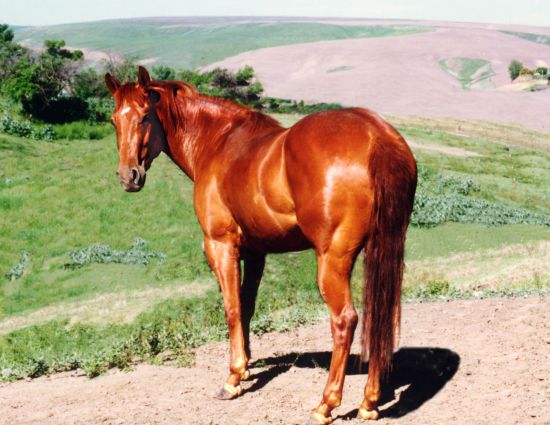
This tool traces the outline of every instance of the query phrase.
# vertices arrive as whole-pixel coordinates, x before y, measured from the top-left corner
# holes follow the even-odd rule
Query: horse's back
[[[363,243],[370,220],[375,190],[370,172],[372,157],[378,157],[380,152],[393,158],[392,167],[405,168],[414,172],[414,159],[405,141],[393,127],[375,114],[360,108],[354,108],[317,113],[304,118],[292,127],[285,141],[285,167],[289,185],[294,201],[298,222],[305,234],[316,245],[325,246],[330,243],[335,243],[334,236],[341,229],[346,229],[343,249],[349,249],[349,245],[358,246]]]

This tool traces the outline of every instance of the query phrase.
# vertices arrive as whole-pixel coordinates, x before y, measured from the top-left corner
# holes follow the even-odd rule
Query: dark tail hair
[[[396,149],[396,144],[379,142],[372,148],[369,166],[369,173],[374,193],[374,202],[371,223],[364,249],[365,277],[363,297],[362,349],[361,356],[362,362],[369,358],[369,367],[377,367],[383,375],[389,371],[395,342],[398,338],[400,322],[400,301],[404,264],[404,249],[406,232],[413,204],[417,181],[415,161],[406,146]]]

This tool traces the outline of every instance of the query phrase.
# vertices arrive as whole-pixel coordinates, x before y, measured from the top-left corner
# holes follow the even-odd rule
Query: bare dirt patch
[[[529,67],[550,57],[550,46],[536,43],[503,33],[493,26],[470,26],[439,23],[433,31],[397,37],[325,41],[268,48],[245,52],[209,66],[211,68],[218,66],[235,69],[248,65],[253,66],[268,96],[304,100],[308,102],[338,102],[348,106],[363,106],[384,114],[430,116],[513,123],[540,130],[550,131],[550,98],[548,91],[534,92],[514,92],[495,90],[470,91],[463,88],[461,82],[441,69],[439,61],[454,57],[477,58],[487,61],[495,75],[490,78],[495,87],[507,85],[510,81],[507,68],[512,59],[518,59]],[[327,72],[346,66],[346,72]]]
[[[95,379],[67,374],[0,385],[1,424],[94,424],[304,424],[310,410],[318,403],[325,382],[331,347],[328,321],[317,324],[284,334],[268,334],[253,340],[255,365],[245,394],[237,400],[227,402],[215,400],[212,396],[221,385],[226,374],[228,356],[226,343],[208,345],[198,350],[195,367],[189,368],[164,367],[141,365],[128,373],[116,371]],[[394,368],[384,394],[385,416],[377,424],[525,424],[548,425],[550,417],[550,298],[517,298],[441,303],[409,304],[404,306],[401,348],[394,357]],[[360,423],[355,417],[361,399],[366,376],[359,373],[355,354],[349,368],[342,406],[335,410],[336,423]],[[358,354],[357,340],[352,351]]]

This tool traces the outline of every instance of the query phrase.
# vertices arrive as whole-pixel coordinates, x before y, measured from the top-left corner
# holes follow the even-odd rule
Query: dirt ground
[[[195,367],[190,368],[140,365],[130,372],[113,371],[92,381],[76,372],[0,385],[0,424],[304,424],[308,418],[310,410],[319,402],[325,381],[331,346],[328,322],[324,320],[315,325],[301,328],[285,334],[269,334],[253,339],[254,361],[251,380],[245,383],[246,393],[234,401],[218,401],[212,396],[221,386],[227,372],[228,353],[226,343],[208,345],[198,350]],[[401,347],[395,354],[393,369],[383,395],[384,406],[379,424],[550,424],[550,298],[518,298],[412,304],[404,305]],[[334,411],[336,424],[361,422],[355,418],[361,399],[366,376],[359,373],[357,357],[354,353],[349,365],[342,405]],[[357,340],[352,352],[359,353]]]

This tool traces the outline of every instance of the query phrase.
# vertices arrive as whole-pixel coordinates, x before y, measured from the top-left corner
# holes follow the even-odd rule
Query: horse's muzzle
[[[130,192],[137,192],[141,190],[145,183],[146,174],[144,169],[142,173],[138,168],[128,168],[127,170],[119,171],[118,169],[117,174],[119,177],[120,184],[124,187],[125,191]]]

